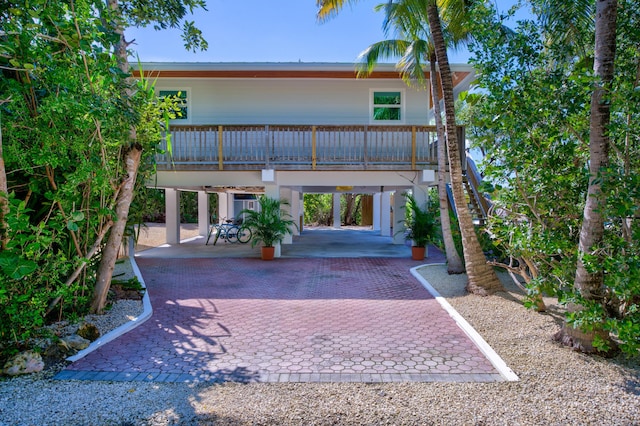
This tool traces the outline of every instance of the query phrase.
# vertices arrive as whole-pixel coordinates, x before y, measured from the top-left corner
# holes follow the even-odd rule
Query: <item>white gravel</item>
[[[521,296],[515,289],[484,298],[464,294],[465,276],[447,276],[442,266],[428,266],[419,271],[484,338],[521,379],[516,382],[479,383],[317,384],[248,384],[203,385],[144,383],[55,381],[50,372],[0,382],[0,425],[194,425],[198,424],[237,425],[568,425],[640,425],[640,367],[637,360],[627,361],[623,358],[609,360],[581,355],[559,346],[550,339],[562,320],[560,308],[550,303],[549,314],[540,314],[525,310],[520,303]]]

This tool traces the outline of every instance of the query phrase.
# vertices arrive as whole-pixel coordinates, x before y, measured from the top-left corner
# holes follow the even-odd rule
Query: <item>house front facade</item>
[[[307,193],[332,193],[337,201],[342,192],[373,194],[373,226],[384,235],[392,235],[390,216],[404,205],[403,193],[410,189],[418,200],[425,200],[427,188],[435,183],[437,160],[437,144],[429,89],[408,87],[391,64],[379,65],[369,78],[358,78],[355,64],[315,63],[143,63],[145,75],[155,81],[158,95],[180,97],[181,115],[170,124],[170,149],[157,157],[157,173],[149,183],[166,191],[167,243],[179,243],[179,198],[182,191],[198,192],[200,233],[206,236],[211,214],[208,203],[208,193],[218,193],[218,211],[212,213],[219,218],[233,218],[248,203],[248,193],[288,199],[293,218],[302,217],[302,194]],[[474,77],[473,68],[467,65],[453,65],[455,92],[467,90]],[[402,237],[396,228],[394,242],[403,243]],[[339,212],[339,201],[334,208]]]

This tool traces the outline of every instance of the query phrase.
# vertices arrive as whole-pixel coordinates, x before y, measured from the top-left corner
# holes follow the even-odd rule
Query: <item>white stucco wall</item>
[[[408,87],[400,80],[365,79],[235,79],[178,78],[159,78],[156,84],[157,90],[186,90],[189,98],[189,120],[176,120],[174,124],[302,124],[311,125],[334,124],[370,124],[370,90],[402,90],[404,94],[404,120],[398,124],[421,125],[429,124],[429,91],[425,90],[419,91]]]

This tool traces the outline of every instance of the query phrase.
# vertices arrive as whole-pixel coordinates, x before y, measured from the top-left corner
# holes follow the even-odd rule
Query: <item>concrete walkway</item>
[[[505,380],[492,364],[424,287],[410,274],[409,269],[422,263],[410,260],[406,250],[401,258],[383,257],[327,257],[281,258],[268,263],[252,257],[219,258],[186,256],[159,257],[154,249],[140,254],[137,261],[147,286],[154,312],[150,320],[70,365],[58,375],[59,379],[176,382],[393,382],[424,381],[487,382]],[[360,248],[359,255],[372,243],[354,243],[354,238],[364,236],[351,234],[346,238]],[[442,254],[434,250],[427,262],[443,262]],[[204,245],[203,239],[198,248],[207,255],[216,248]],[[403,251],[409,247],[390,245]],[[175,250],[191,248],[183,244]]]
[[[293,237],[293,243],[281,245],[282,257],[286,258],[349,257],[371,257],[404,258],[410,257],[411,250],[409,245],[401,244],[393,244],[391,237],[380,236],[379,231],[365,230],[356,230],[345,228],[309,228],[302,231],[301,235]],[[260,258],[260,246],[252,247],[251,244],[229,243],[219,240],[217,244],[213,246],[213,238],[205,245],[206,237],[198,236],[184,240],[179,244],[165,244],[137,253],[136,257],[172,258]]]

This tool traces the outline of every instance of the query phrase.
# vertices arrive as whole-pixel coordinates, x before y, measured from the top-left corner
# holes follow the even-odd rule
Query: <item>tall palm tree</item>
[[[439,100],[440,87],[436,66],[435,51],[429,35],[428,28],[423,25],[426,21],[426,9],[422,7],[415,8],[415,2],[403,0],[389,0],[388,2],[377,6],[376,10],[384,9],[385,15],[383,30],[387,36],[392,26],[402,38],[381,41],[373,44],[360,54],[360,59],[364,65],[362,73],[369,76],[380,59],[400,58],[397,64],[403,79],[409,85],[416,84],[423,87],[426,83],[423,62],[428,60],[430,67],[430,77],[431,90],[438,140],[443,142],[438,144],[438,189],[442,235],[446,253],[448,273],[453,274],[464,273],[464,266],[455,246],[451,229],[448,205],[448,198],[446,186],[446,147]]]
[[[418,2],[426,8],[428,24],[433,42],[442,81],[442,86],[445,114],[445,127],[449,161],[450,179],[459,222],[468,279],[467,291],[482,295],[491,294],[503,288],[492,267],[486,263],[486,259],[478,240],[470,211],[467,204],[463,184],[461,161],[458,149],[458,141],[456,127],[452,75],[448,60],[447,47],[443,33],[439,8],[435,0],[411,0]],[[344,4],[346,0],[317,0],[318,9],[318,17],[322,20],[336,13]],[[449,14],[463,14],[465,9],[464,0],[451,0],[443,2],[445,12]]]
[[[589,257],[597,259],[604,234],[604,225],[603,208],[606,203],[606,196],[602,191],[600,175],[609,165],[609,156],[610,138],[608,132],[611,114],[611,104],[607,98],[614,75],[614,68],[616,45],[617,0],[598,0],[596,4],[595,17],[595,45],[593,71],[596,78],[591,96],[589,144],[589,169],[590,175],[582,225],[579,239],[578,260],[574,282],[574,287],[587,302],[601,303],[605,295],[603,270],[596,266],[589,268],[585,259]],[[568,345],[586,352],[598,351],[593,342],[600,340],[611,345],[611,337],[600,325],[587,332],[565,323],[563,329],[556,335],[556,339]],[[583,306],[569,306],[571,310],[580,311]],[[603,264],[597,260],[596,265]]]

